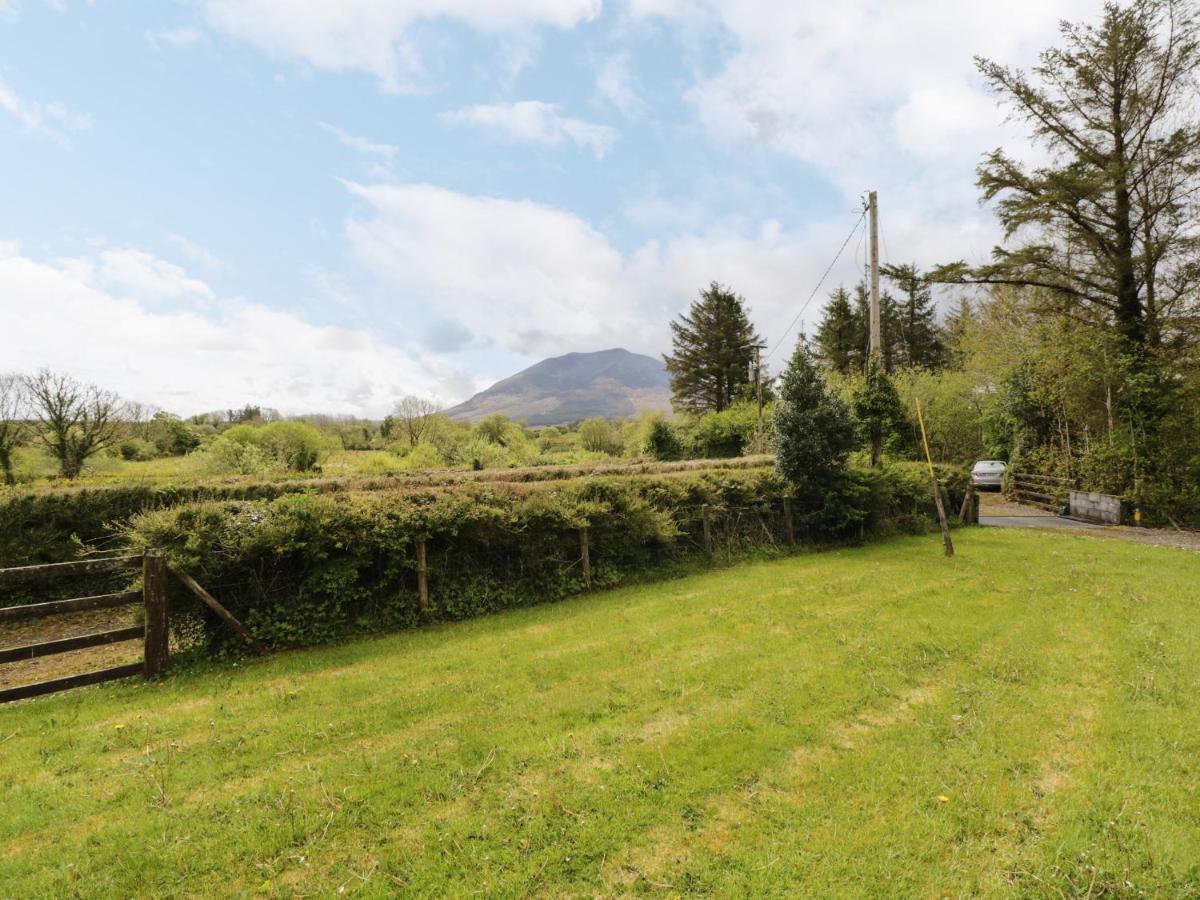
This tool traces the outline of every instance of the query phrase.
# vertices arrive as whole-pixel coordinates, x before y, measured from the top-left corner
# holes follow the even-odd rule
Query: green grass
[[[132,682],[0,709],[0,896],[262,895],[540,895],[700,894],[718,896],[1200,895],[1200,654],[1200,557],[1180,551],[1065,536],[976,529],[957,534],[958,557],[946,561],[934,536],[763,563],[329,649],[288,654],[216,672],[183,674],[151,686]]]

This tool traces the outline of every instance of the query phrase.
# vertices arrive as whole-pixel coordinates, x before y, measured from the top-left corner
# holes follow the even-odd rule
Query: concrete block
[[[1072,517],[1111,524],[1120,524],[1122,520],[1122,506],[1120,498],[1092,492],[1070,491],[1069,510]]]

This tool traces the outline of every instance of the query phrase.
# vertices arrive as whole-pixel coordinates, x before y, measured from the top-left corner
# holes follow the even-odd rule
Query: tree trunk
[[[1114,241],[1113,262],[1116,278],[1116,315],[1118,330],[1135,354],[1143,348],[1146,336],[1143,309],[1138,293],[1134,255],[1134,231],[1131,208],[1131,193],[1128,181],[1129,165],[1124,138],[1120,104],[1120,92],[1114,105],[1111,125],[1114,139],[1113,160],[1115,171],[1113,222]]]

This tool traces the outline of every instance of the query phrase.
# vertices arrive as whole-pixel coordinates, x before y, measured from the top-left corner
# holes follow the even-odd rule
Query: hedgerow
[[[141,512],[207,500],[270,500],[290,494],[388,490],[490,482],[532,482],[573,479],[591,475],[624,476],[710,469],[762,468],[770,464],[766,457],[728,460],[575,465],[472,472],[440,471],[368,478],[301,478],[285,480],[212,481],[181,485],[130,484],[94,487],[0,488],[0,568],[62,561],[76,557],[83,549],[101,550],[117,548],[119,528]]]
[[[472,484],[404,490],[289,495],[272,500],[204,501],[141,513],[121,533],[130,548],[162,548],[212,592],[261,639],[276,647],[315,644],[354,634],[471,617],[503,609],[561,599],[588,587],[582,563],[580,528],[587,527],[592,587],[605,587],[693,566],[710,552],[719,561],[783,548],[787,533],[782,517],[787,486],[772,470],[759,469],[524,484]],[[818,509],[793,509],[794,533],[805,544],[837,543],[890,532],[928,529],[932,523],[932,499],[927,479],[916,466],[896,466],[883,470],[852,470]],[[196,604],[180,596],[174,617],[212,649],[236,646],[236,639]],[[424,541],[427,551],[429,603],[422,609],[418,595],[417,544]],[[945,472],[953,501],[966,482],[961,472]],[[712,545],[705,546],[705,518]]]

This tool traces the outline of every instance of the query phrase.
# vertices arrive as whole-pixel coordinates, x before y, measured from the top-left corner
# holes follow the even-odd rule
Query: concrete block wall
[[[1090,492],[1071,491],[1069,501],[1070,514],[1072,517],[1111,524],[1120,524],[1122,520],[1122,507],[1121,500],[1117,497]]]

